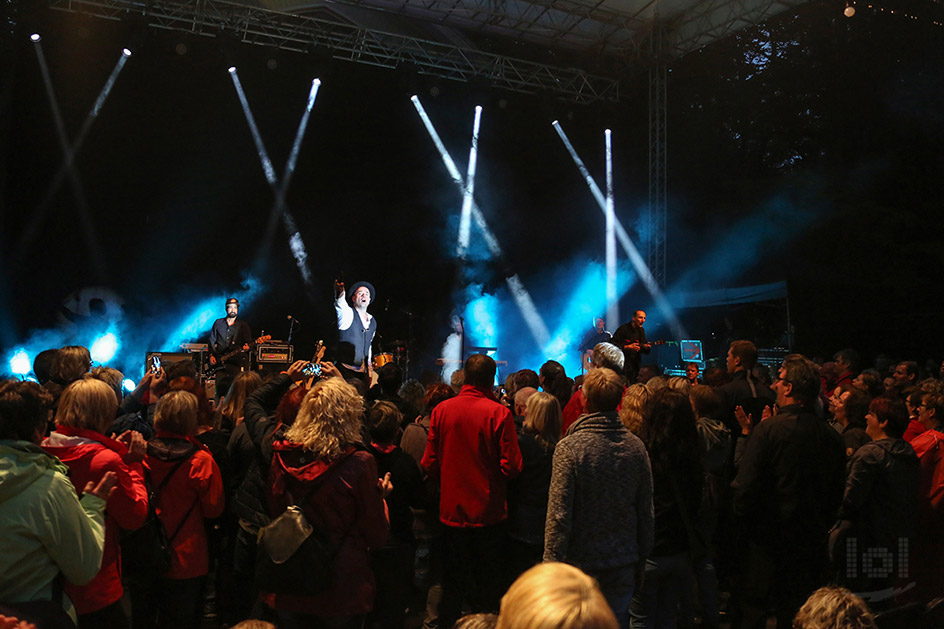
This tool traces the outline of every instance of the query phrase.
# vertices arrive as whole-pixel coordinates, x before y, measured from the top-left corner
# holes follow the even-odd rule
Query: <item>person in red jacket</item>
[[[132,596],[134,629],[158,627],[188,628],[198,626],[204,581],[209,569],[207,537],[203,520],[220,516],[224,507],[224,494],[221,474],[209,451],[194,437],[197,427],[198,402],[196,396],[186,391],[171,391],[160,398],[155,413],[155,436],[148,444],[145,462],[152,487],[163,486],[155,499],[155,510],[163,525],[171,546],[171,564],[167,572],[135,590]]]
[[[439,515],[443,525],[445,554],[439,627],[451,627],[460,615],[467,585],[471,580],[480,595],[473,598],[476,612],[497,612],[501,593],[502,547],[504,543],[504,523],[507,519],[507,482],[522,471],[522,459],[511,411],[494,398],[491,391],[496,371],[494,359],[482,354],[474,354],[465,363],[465,383],[458,396],[440,403],[433,411],[428,439],[421,465],[432,478],[439,478],[441,493]]]
[[[944,544],[940,532],[944,526],[944,393],[937,391],[924,393],[918,409],[918,419],[926,430],[915,437],[911,443],[920,465],[915,535],[909,571],[917,586],[901,597],[898,602],[917,602],[926,603],[940,595],[944,582]]]
[[[103,434],[114,420],[118,406],[114,391],[102,381],[88,376],[69,385],[61,396],[55,419],[57,429],[41,443],[45,451],[57,457],[69,467],[72,484],[79,489],[90,482],[97,483],[109,470],[117,476],[117,488],[106,504],[105,544],[101,568],[93,580],[84,586],[65,583],[64,590],[76,607],[80,627],[109,628],[128,628],[128,620],[119,604],[123,591],[121,577],[119,542],[119,529],[131,530],[139,528],[144,522],[147,514],[147,492],[143,481],[141,461],[144,457],[146,444],[138,432],[126,432],[114,440]]]
[[[307,519],[331,540],[336,552],[330,571],[330,583],[324,591],[300,594],[263,590],[263,601],[277,613],[279,629],[326,627],[337,629],[355,629],[363,626],[364,617],[372,608],[375,596],[375,581],[370,565],[369,549],[382,547],[387,539],[389,523],[384,497],[392,491],[389,471],[380,482],[376,461],[370,453],[355,447],[360,443],[363,403],[355,388],[336,375],[320,381],[306,394],[294,422],[273,445],[269,514],[274,520],[293,504],[300,506]],[[332,365],[330,373],[337,374]]]

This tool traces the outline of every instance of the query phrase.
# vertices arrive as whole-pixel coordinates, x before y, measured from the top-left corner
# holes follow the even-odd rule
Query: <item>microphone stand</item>
[[[295,325],[296,321],[294,317],[290,317],[290,327],[287,339],[287,344],[290,345],[292,344],[292,338]]]

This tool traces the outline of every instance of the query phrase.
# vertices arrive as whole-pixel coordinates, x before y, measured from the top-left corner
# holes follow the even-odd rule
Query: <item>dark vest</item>
[[[354,346],[354,357],[353,366],[359,366],[369,354],[370,345],[376,330],[376,318],[372,317],[368,328],[364,329],[360,314],[355,309],[353,323],[345,330],[339,330],[340,341],[343,343],[348,343]]]

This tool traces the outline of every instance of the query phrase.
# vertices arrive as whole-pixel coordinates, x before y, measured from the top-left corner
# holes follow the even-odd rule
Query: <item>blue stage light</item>
[[[481,291],[481,285],[470,287],[469,294],[469,301],[466,313],[466,318],[471,324],[471,336],[480,346],[491,347],[497,347],[497,322],[498,300],[495,295],[487,294],[481,294],[473,299],[473,294]]]
[[[119,340],[113,332],[108,332],[96,338],[91,345],[90,350],[91,357],[93,361],[104,365],[113,359],[119,347]]]
[[[30,373],[32,366],[32,361],[24,348],[18,348],[9,361],[10,368],[13,374],[24,376]]]
[[[123,387],[125,391],[129,392],[133,391],[136,387],[136,383],[131,378],[127,378],[123,380]]]
[[[216,318],[220,317],[224,309],[225,300],[229,297],[236,297],[243,308],[250,306],[252,301],[262,290],[261,282],[252,275],[242,281],[241,290],[233,294],[222,294],[204,299],[198,303],[183,317],[177,327],[169,334],[161,347],[159,351],[180,351],[180,344],[194,340],[207,332]]]

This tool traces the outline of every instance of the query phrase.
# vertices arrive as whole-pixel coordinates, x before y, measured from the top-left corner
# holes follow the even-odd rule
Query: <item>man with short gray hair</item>
[[[617,374],[622,374],[624,366],[624,354],[619,348],[609,342],[601,342],[594,347],[590,361],[590,374],[594,370],[600,368],[610,369]],[[585,397],[578,387],[564,407],[562,414],[562,429],[565,434],[568,428],[585,410]]]

